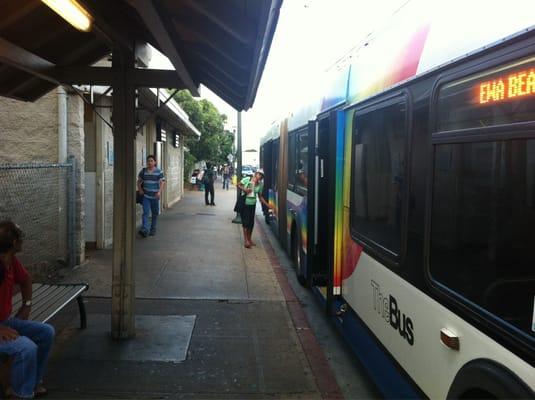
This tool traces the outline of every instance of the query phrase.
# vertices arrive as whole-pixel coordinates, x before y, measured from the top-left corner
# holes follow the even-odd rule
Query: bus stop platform
[[[273,238],[261,215],[257,214],[253,238],[257,245],[248,250],[243,245],[241,225],[232,224],[235,189],[223,192],[216,181],[216,206],[204,206],[204,192],[186,192],[182,200],[159,216],[157,236],[135,239],[136,319],[136,338],[122,341],[111,340],[110,333],[112,250],[99,250],[88,253],[88,261],[63,276],[63,282],[86,282],[91,286],[84,296],[87,312],[87,329],[79,329],[75,303],[53,319],[57,337],[45,379],[51,398],[210,399],[327,399],[379,397],[365,377],[349,351],[307,291],[297,285],[290,263]]]

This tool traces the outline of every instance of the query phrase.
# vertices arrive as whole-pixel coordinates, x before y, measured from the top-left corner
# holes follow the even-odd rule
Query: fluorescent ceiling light
[[[40,0],[44,3],[77,29],[86,32],[91,30],[93,19],[91,15],[79,4],[74,0]]]

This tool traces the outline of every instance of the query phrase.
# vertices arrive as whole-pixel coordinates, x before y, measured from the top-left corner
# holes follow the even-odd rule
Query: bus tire
[[[448,399],[489,398],[505,398],[516,399],[533,398],[534,394],[514,373],[493,361],[486,359],[478,359],[468,363],[461,368],[456,375],[447,396]]]

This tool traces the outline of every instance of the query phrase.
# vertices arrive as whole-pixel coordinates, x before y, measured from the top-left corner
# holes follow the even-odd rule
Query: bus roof
[[[451,0],[447,2],[436,0],[414,0],[409,2],[391,19],[386,28],[372,35],[366,46],[361,46],[356,54],[351,55],[351,72],[347,99],[349,103],[357,102],[395,86],[400,83],[497,44],[510,37],[532,30],[534,22],[535,3],[531,0],[511,0],[502,6],[490,6],[487,0]]]
[[[287,116],[289,132],[303,126],[318,115],[344,103],[350,104],[358,102],[462,58],[498,44],[509,38],[532,31],[535,27],[533,16],[535,12],[535,0],[510,0],[503,6],[490,6],[488,0],[413,0],[407,2],[399,11],[389,18],[385,19],[385,26],[378,29],[368,36],[366,42],[360,45],[340,60],[336,66],[317,81],[318,96],[311,102],[295,110]],[[272,126],[266,135],[262,140],[262,144],[278,136],[280,123]]]
[[[276,122],[271,125],[271,126],[266,134],[261,138],[260,142],[260,146],[261,146],[269,141],[278,137],[280,133],[280,122]]]

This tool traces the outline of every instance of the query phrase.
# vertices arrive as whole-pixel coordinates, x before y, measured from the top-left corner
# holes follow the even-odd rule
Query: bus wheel
[[[298,282],[303,286],[307,287],[307,280],[305,276],[305,272],[304,261],[302,255],[302,245],[300,235],[296,230],[294,237],[293,251],[294,255],[293,258],[295,267],[296,275]]]

